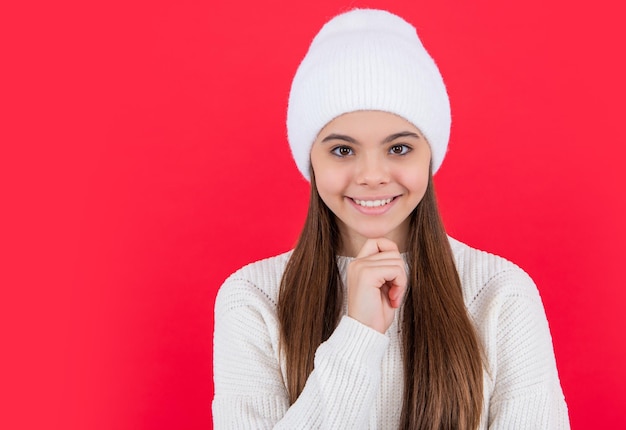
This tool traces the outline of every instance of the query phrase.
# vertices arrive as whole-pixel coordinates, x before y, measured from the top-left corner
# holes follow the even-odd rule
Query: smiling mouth
[[[381,207],[386,205],[392,202],[397,196],[391,198],[379,200],[361,200],[352,198],[352,201],[356,203],[358,205],[362,207],[370,208],[377,207]]]

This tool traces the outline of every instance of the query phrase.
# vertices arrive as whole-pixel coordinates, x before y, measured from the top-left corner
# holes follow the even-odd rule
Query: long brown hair
[[[400,425],[402,429],[450,429],[471,430],[479,426],[483,395],[482,360],[477,336],[465,308],[460,281],[446,234],[439,214],[431,174],[425,195],[410,216],[410,229],[407,245],[409,286],[402,309],[401,325],[404,368],[404,396]],[[313,367],[314,354],[318,346],[330,336],[338,324],[343,301],[341,282],[336,259],[341,239],[334,215],[323,202],[317,192],[314,175],[311,168],[311,193],[308,213],[302,233],[282,277],[278,306],[281,346],[286,361],[287,385],[291,405],[298,398]]]

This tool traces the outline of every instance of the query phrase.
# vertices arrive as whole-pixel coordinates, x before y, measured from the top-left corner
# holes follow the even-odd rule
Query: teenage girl
[[[450,106],[444,83],[436,65],[422,45],[413,26],[391,13],[375,10],[353,10],[329,20],[314,39],[292,82],[287,117],[288,140],[297,166],[311,184],[310,203],[305,225],[294,251],[251,264],[231,275],[220,289],[215,305],[213,418],[216,429],[569,429],[568,414],[557,372],[549,330],[539,293],[530,277],[513,263],[470,247],[447,236],[438,212],[432,178],[444,159],[450,131]]]

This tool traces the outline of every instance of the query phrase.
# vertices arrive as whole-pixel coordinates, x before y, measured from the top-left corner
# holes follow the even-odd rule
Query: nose
[[[355,176],[356,181],[359,185],[376,186],[388,183],[389,181],[389,171],[384,159],[380,156],[363,154],[359,159],[357,165],[356,178]]]

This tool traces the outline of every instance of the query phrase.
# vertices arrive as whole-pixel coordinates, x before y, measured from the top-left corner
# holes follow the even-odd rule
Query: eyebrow
[[[408,137],[412,137],[418,139],[421,137],[416,133],[408,131],[404,131],[402,132],[396,133],[389,136],[385,139],[384,139],[383,143],[389,143],[399,138]]]
[[[358,143],[355,139],[347,135],[336,134],[334,133],[325,137],[322,141],[323,143],[328,141],[335,140],[341,140],[345,141],[349,143],[356,144]]]
[[[418,139],[421,137],[417,134],[409,131],[402,131],[404,132],[395,133],[385,138],[382,142],[384,144],[389,143],[397,139],[405,137],[412,137]],[[323,143],[328,141],[335,140],[341,140],[353,144],[358,144],[359,142],[351,136],[333,133],[324,138],[322,141]]]

